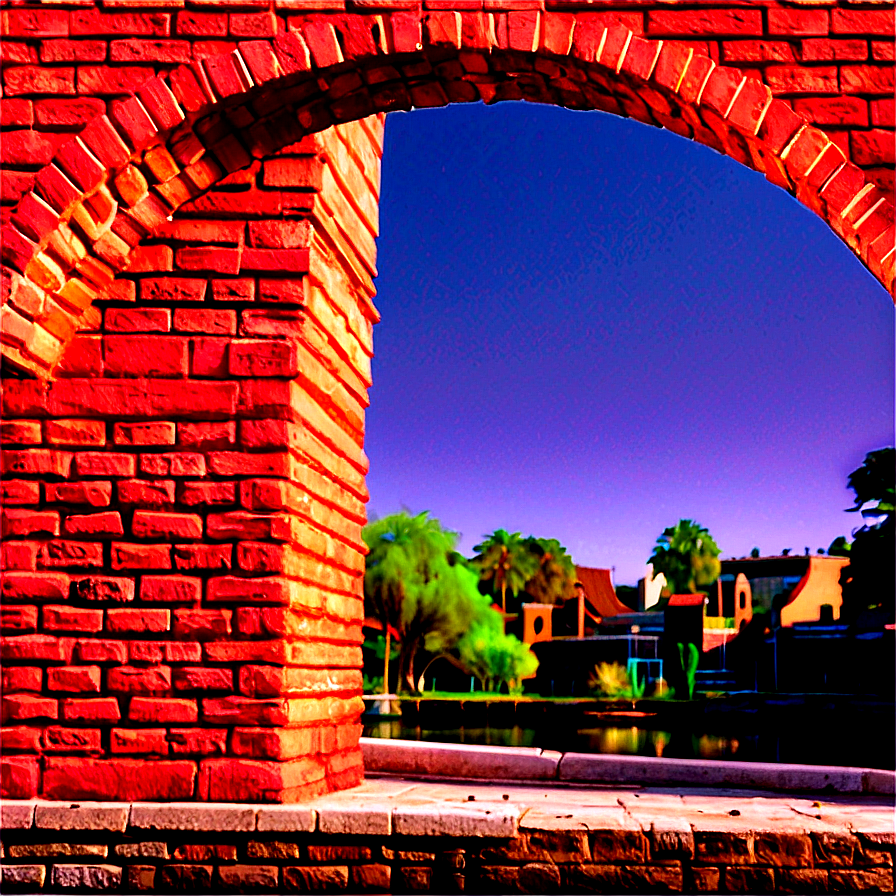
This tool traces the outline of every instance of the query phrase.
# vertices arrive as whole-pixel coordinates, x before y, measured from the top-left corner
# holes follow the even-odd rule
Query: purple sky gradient
[[[683,517],[695,519],[711,531],[725,556],[823,548],[859,524],[845,479],[870,450],[894,443],[894,307],[886,292],[821,220],[755,172],[671,133],[610,116],[513,103],[489,108],[477,105],[390,115],[386,128],[377,304],[384,318],[375,330],[374,380],[367,426],[371,519],[400,509],[427,510],[461,535],[464,553],[495,527],[561,539],[579,564],[616,568],[616,584],[636,583],[662,529]]]

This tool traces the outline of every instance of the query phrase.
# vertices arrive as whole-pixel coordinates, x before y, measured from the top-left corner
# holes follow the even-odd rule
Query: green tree
[[[854,540],[848,547],[849,565],[842,570],[840,580],[843,597],[842,618],[851,622],[863,609],[878,607],[887,609],[892,619],[896,597],[896,528],[894,506],[894,492],[896,488],[896,450],[890,447],[868,453],[861,466],[848,476],[848,485],[855,493],[854,505],[848,512],[860,512],[869,523],[854,531]]]
[[[576,572],[574,562],[563,546],[555,539],[537,538],[530,536],[524,540],[529,550],[537,559],[538,565],[534,574],[526,583],[524,590],[535,602],[545,604],[555,604],[572,596],[575,590]]]
[[[498,529],[473,548],[476,554],[469,563],[478,571],[482,582],[489,583],[494,595],[500,594],[502,611],[506,612],[506,594],[508,590],[514,598],[523,589],[527,582],[537,571],[539,560],[531,551],[518,532],[512,534],[502,529]]]
[[[664,573],[667,584],[664,590],[671,594],[680,593],[697,593],[699,588],[710,586],[717,580],[722,568],[719,559],[720,550],[708,530],[691,520],[682,518],[676,526],[666,528],[658,539],[648,563],[652,565],[655,574]]]
[[[457,534],[444,529],[425,512],[414,516],[401,512],[368,524],[361,533],[368,550],[364,582],[365,599],[369,610],[383,623],[388,637],[389,625],[397,631],[400,643],[398,693],[406,688],[415,694],[414,658],[421,645],[432,652],[452,647],[469,627],[472,621],[488,607],[488,598],[478,593],[476,573],[465,566],[463,559],[455,550]],[[384,690],[388,692],[388,679],[384,677]]]
[[[460,661],[467,670],[479,679],[485,691],[497,691],[502,683],[507,685],[510,694],[521,692],[523,678],[534,673],[538,665],[538,660],[527,645],[519,641],[515,636],[504,633],[504,623],[502,615],[490,608],[474,619],[470,627],[457,644]]]
[[[850,553],[851,543],[847,540],[845,536],[839,536],[833,540],[828,548],[827,552],[829,556],[835,556],[848,557]]]

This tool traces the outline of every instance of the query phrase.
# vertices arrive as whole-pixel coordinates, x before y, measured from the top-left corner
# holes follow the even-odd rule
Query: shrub
[[[515,636],[503,633],[503,616],[490,608],[474,620],[470,627],[457,644],[460,660],[465,668],[480,681],[484,691],[497,692],[502,684],[507,684],[509,694],[518,694],[522,692],[522,679],[534,673],[539,662],[527,645],[519,641]]]

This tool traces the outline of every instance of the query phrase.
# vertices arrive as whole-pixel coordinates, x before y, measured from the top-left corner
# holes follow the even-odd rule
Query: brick
[[[228,544],[223,545],[175,545],[173,549],[174,562],[177,569],[182,570],[228,570],[232,568],[232,547]]]
[[[5,96],[30,95],[75,95],[75,69],[70,67],[49,67],[24,65],[13,67],[6,67],[4,73],[4,84]]]
[[[87,799],[129,801],[134,800],[173,800],[188,799],[194,796],[196,768],[190,761],[154,760],[151,774],[146,774],[146,764],[142,760],[47,757],[44,775],[44,790],[48,799]]]
[[[144,667],[120,666],[109,669],[107,673],[107,687],[109,691],[143,695],[164,694],[171,690],[171,668],[166,666]]]
[[[34,450],[5,450],[0,458],[0,468],[3,474],[16,474],[36,476],[51,475],[67,479],[70,474],[73,457],[72,453],[43,449]]]
[[[178,502],[188,506],[207,505],[211,506],[233,504],[236,500],[236,488],[234,482],[210,481],[199,481],[195,482],[183,482],[178,489]]]
[[[106,627],[109,632],[158,633],[165,632],[170,629],[170,611],[166,609],[142,609],[110,609],[106,611]]]
[[[802,98],[793,101],[793,109],[815,124],[840,126],[855,125],[867,127],[869,122],[868,109],[868,103],[863,99],[857,97],[843,96],[842,97]]]
[[[34,631],[37,627],[38,608],[34,606],[8,605],[0,605],[0,627],[5,631],[15,631],[19,632]]]
[[[0,658],[10,661],[17,660],[46,660],[60,662],[66,661],[66,652],[63,645],[57,638],[40,634],[3,637],[0,641]]]
[[[283,871],[284,888],[306,892],[319,890],[326,891],[339,891],[348,889],[349,868],[345,865],[332,865],[328,866],[284,866]],[[429,868],[400,869],[411,873],[403,876],[411,880],[410,888],[429,890],[428,875],[424,885],[413,887],[414,877],[413,872],[432,872]],[[404,889],[404,884],[399,885]]]
[[[141,446],[156,445],[173,445],[175,441],[176,429],[174,422],[149,422],[145,423],[115,423],[113,433],[114,444]]]
[[[7,799],[34,799],[38,794],[41,774],[39,764],[36,758],[17,756],[10,756],[0,759],[0,797]],[[4,868],[4,877],[6,872]]]
[[[149,507],[161,507],[173,505],[175,498],[175,484],[173,480],[159,480],[155,481],[135,480],[124,480],[117,483],[118,489],[118,499],[122,504]]]
[[[238,376],[264,377],[268,376],[289,377],[295,376],[299,370],[297,353],[294,344],[288,341],[263,339],[257,340],[238,340],[231,341],[229,358],[229,371],[231,375]]]
[[[154,641],[142,641],[132,640],[127,643],[129,661],[132,663],[158,665],[163,662],[165,652],[163,643]]]
[[[132,336],[105,336],[104,341],[105,372],[110,376],[121,376],[136,377],[140,376],[171,377],[186,376],[188,372],[187,340],[179,337],[161,336],[148,337]]]
[[[148,511],[136,511],[133,519],[132,530],[135,536],[142,538],[164,538],[168,539],[183,538],[202,538],[202,518],[194,514],[171,513]]]
[[[5,694],[2,698],[2,713],[4,721],[26,721],[34,719],[50,719],[54,720],[58,718],[58,700],[49,697],[26,694]]]
[[[166,739],[167,729],[141,729],[113,728],[110,732],[110,751],[114,754],[145,754],[168,755],[168,744]]]
[[[208,456],[209,469],[215,474],[227,476],[277,476],[286,477],[290,475],[290,456],[284,452],[253,453],[237,452],[211,452]]]
[[[208,610],[186,609],[174,609],[173,614],[174,618],[173,631],[174,635],[181,638],[194,638],[198,640],[209,640],[219,638],[228,638],[231,633],[231,625],[232,611],[223,609]]]
[[[47,605],[42,608],[41,626],[44,630],[50,632],[62,631],[75,632],[100,632],[103,627],[103,610],[98,610],[56,605]]]
[[[240,278],[236,279],[220,280],[215,279],[211,280],[212,288],[212,297],[217,301],[238,301],[242,302],[255,301],[255,283],[254,279]]]
[[[182,576],[158,576],[144,575],[141,579],[140,594],[141,600],[153,602],[183,603],[187,602],[192,603],[201,601],[202,592],[201,579]]]
[[[69,594],[70,578],[66,575],[48,573],[20,572],[6,572],[0,580],[0,591],[4,600],[9,601],[29,601],[33,600],[50,601],[66,600]]]
[[[75,40],[62,38],[64,39],[42,40],[40,48],[40,59],[42,63],[89,62],[101,62],[105,60],[107,48],[105,42],[100,40]]]
[[[856,34],[864,37],[870,34],[879,34],[890,38],[893,36],[894,26],[892,10],[867,10],[833,9],[831,13],[831,32],[837,34]]]
[[[170,309],[154,308],[130,309],[110,308],[105,311],[104,322],[106,331],[121,332],[169,332],[171,328],[172,315]]]
[[[896,122],[896,115],[894,112],[896,105],[893,98],[885,99],[872,100],[870,104],[871,114],[871,124],[876,127],[893,127]]]
[[[828,11],[821,9],[808,9],[804,10],[790,9],[769,9],[768,14],[768,28],[769,34],[776,34],[796,36],[809,35],[826,35],[829,31],[829,20]]]
[[[59,445],[104,445],[106,441],[104,422],[96,420],[73,420],[58,419],[47,421],[45,425],[45,436],[48,443]],[[80,459],[78,462],[79,475],[83,475],[80,470]]]
[[[242,254],[240,269],[246,271],[277,272],[287,274],[298,274],[307,273],[309,269],[309,251],[303,248],[291,249],[262,249],[246,248]]]
[[[155,698],[133,697],[130,702],[129,717],[130,721],[165,723],[195,723],[198,718],[198,707],[196,701],[182,698]]]
[[[107,535],[122,536],[124,532],[120,515],[118,511],[85,515],[73,515],[66,518],[63,525],[64,533],[71,536],[81,535],[96,536]]]
[[[206,524],[208,537],[215,539],[230,539],[255,540],[271,538],[289,539],[289,528],[288,519],[281,515],[264,515],[235,511],[226,513],[208,515]]]
[[[801,66],[769,66],[765,71],[766,82],[774,94],[822,93],[839,94],[838,79],[838,70],[836,66],[805,67]]]
[[[863,40],[834,40],[827,38],[809,38],[801,41],[800,57],[803,62],[834,61],[862,61],[868,58],[867,43]]]
[[[41,733],[40,729],[21,726],[13,727],[0,727],[0,734],[5,750],[9,753],[35,753],[41,751],[40,741]],[[4,878],[7,866],[4,866]]]
[[[224,601],[255,602],[286,604],[289,602],[289,586],[287,580],[276,577],[246,579],[237,577],[217,577],[209,580],[207,588],[206,599],[210,602]]]
[[[126,662],[128,653],[124,642],[104,639],[85,639],[77,642],[75,652],[77,659],[82,662],[109,662],[122,663]]]
[[[61,700],[62,717],[67,721],[105,722],[118,722],[121,717],[117,698],[111,697],[89,699],[71,698]]]
[[[172,452],[165,454],[144,454],[140,456],[140,465],[141,473],[152,476],[204,476],[206,472],[205,459],[202,454],[185,452]]]
[[[59,513],[52,511],[40,511],[29,509],[4,508],[0,522],[0,531],[3,537],[27,536],[42,535],[58,536],[60,532]]]
[[[167,570],[172,568],[170,545],[144,545],[120,543],[112,543],[110,550],[112,570]]]
[[[11,9],[4,13],[4,35],[10,37],[46,38],[68,35],[68,15],[64,9]]]
[[[137,89],[153,76],[153,68],[149,66],[83,66],[79,67],[77,79],[78,93],[93,96],[118,95],[126,95],[134,93]]]
[[[738,35],[763,35],[762,17],[761,10],[735,9],[695,10],[689,11],[667,10],[647,11],[647,33],[651,36],[671,36]]]
[[[0,544],[0,569],[11,570],[31,571],[36,570],[37,566],[38,543],[29,541],[14,541],[8,540]]]
[[[97,666],[63,666],[47,668],[47,689],[51,691],[60,691],[72,693],[81,693],[86,692],[99,693],[101,689],[101,669]]]
[[[127,603],[134,601],[134,583],[132,579],[127,578],[91,575],[93,576],[77,577],[72,583],[72,596],[80,600],[95,601],[111,604]]]
[[[41,425],[39,421],[17,420],[0,421],[0,440],[4,444],[28,444],[37,445],[41,443]]]
[[[183,270],[196,271],[205,271],[228,274],[237,274],[240,269],[240,259],[241,251],[237,248],[231,248],[209,246],[205,247],[191,247],[178,249],[176,253],[176,261],[179,268]]]
[[[76,468],[79,476],[98,476],[133,477],[136,472],[136,459],[133,455],[111,452],[81,452],[76,455]]]
[[[46,483],[45,488],[47,501],[71,504],[84,504],[96,507],[110,506],[112,490],[112,483],[108,481],[95,481],[91,482],[61,483]]]
[[[228,668],[211,668],[201,667],[181,667],[174,670],[173,681],[175,690],[200,690],[204,691],[217,690],[233,691],[233,671]]]
[[[68,728],[60,726],[49,726],[42,732],[42,747],[44,751],[59,752],[98,752],[102,749],[100,729]]]
[[[850,136],[851,160],[856,164],[862,166],[871,165],[888,164],[892,165],[896,159],[894,155],[894,135],[892,130],[878,129],[870,130],[852,130]]]
[[[178,641],[163,642],[165,662],[176,663],[190,662],[195,663],[201,661],[203,656],[201,644],[197,641],[182,642]]]
[[[102,545],[98,543],[91,543],[57,539],[43,543],[38,554],[38,568],[60,568],[71,567],[78,568],[103,567]]]
[[[174,317],[174,328],[180,331],[214,334],[228,334],[232,335],[236,333],[236,315],[235,311],[195,309],[176,309]]]
[[[894,66],[850,65],[843,65],[840,69],[840,87],[842,92],[847,94],[858,93],[892,96],[894,89]]]
[[[17,666],[0,669],[0,691],[7,693],[15,691],[41,691],[43,670],[38,667]]]
[[[190,61],[190,46],[189,41],[156,39],[152,40],[129,39],[111,41],[109,45],[109,59],[114,62],[145,62],[149,64],[158,63],[184,63]]]

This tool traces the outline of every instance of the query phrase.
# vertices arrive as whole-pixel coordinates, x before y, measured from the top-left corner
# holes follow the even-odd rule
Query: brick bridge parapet
[[[764,174],[822,217],[891,293],[894,289],[893,2],[474,0],[48,0],[8,2],[2,12],[2,351],[7,374],[3,386],[3,793],[15,797],[291,801],[350,786],[360,780],[360,659],[366,459],[362,443],[370,373],[380,163],[385,113],[458,102],[525,100],[629,116],[707,145]]]

